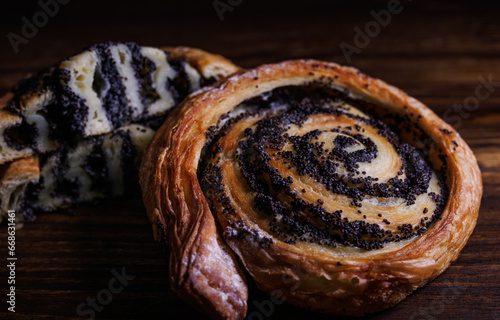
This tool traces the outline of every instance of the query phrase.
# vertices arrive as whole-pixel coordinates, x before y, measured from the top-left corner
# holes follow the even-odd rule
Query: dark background
[[[197,47],[226,56],[238,65],[249,68],[265,63],[298,58],[313,58],[349,64],[339,47],[342,42],[354,45],[355,27],[362,29],[373,19],[369,12],[386,9],[388,1],[258,1],[244,0],[220,19],[211,1],[94,1],[73,0],[59,7],[59,12],[15,53],[7,37],[10,32],[22,35],[23,16],[30,20],[41,9],[36,0],[3,4],[0,13],[0,93],[5,93],[21,78],[72,54],[93,43],[107,40],[132,41],[149,46],[180,45]],[[6,313],[5,292],[7,284],[5,225],[0,226],[0,310],[0,319],[85,319],[77,315],[76,306],[106,287],[112,277],[111,270],[124,268],[136,278],[97,315],[96,319],[204,319],[168,289],[167,264],[152,236],[149,224],[140,199],[132,200],[112,200],[100,205],[81,206],[73,216],[63,212],[44,215],[17,231],[17,314]],[[404,11],[391,17],[391,22],[380,30],[360,52],[351,56],[351,64],[369,75],[383,79],[421,100],[441,116],[474,95],[480,76],[500,82],[500,7],[486,2],[415,1],[400,1]],[[388,311],[371,316],[375,319],[500,319],[500,168],[500,86],[496,86],[489,99],[481,100],[477,109],[446,120],[450,121],[474,150],[483,174],[484,194],[477,227],[457,261],[437,279]],[[274,306],[270,319],[328,318],[285,304]],[[262,302],[270,297],[251,286],[250,313],[257,320],[255,302]]]

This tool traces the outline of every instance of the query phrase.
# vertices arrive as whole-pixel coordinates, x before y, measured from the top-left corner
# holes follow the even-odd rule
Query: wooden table
[[[402,1],[402,12],[391,15],[390,23],[369,39],[369,43],[351,56],[351,64],[368,74],[385,80],[419,99],[454,125],[476,154],[482,172],[484,193],[477,227],[458,259],[437,279],[389,310],[369,317],[376,319],[500,319],[500,86],[496,85],[488,98],[479,101],[477,109],[457,116],[449,110],[473,97],[482,77],[500,81],[500,30],[499,7],[415,1],[411,3]],[[221,22],[211,1],[176,3],[169,7],[158,1],[140,4],[129,1],[111,1],[106,5],[96,1],[75,1],[59,7],[59,12],[15,53],[5,35],[0,42],[0,91],[4,93],[28,72],[36,71],[95,42],[110,40],[135,41],[145,45],[189,45],[222,54],[244,67],[294,58],[315,58],[348,64],[340,46],[342,42],[354,45],[355,27],[362,29],[373,19],[369,11],[387,9],[387,1],[364,2],[351,9],[348,0],[334,4],[324,0],[307,7],[298,1],[256,2],[245,1],[225,13]],[[140,199],[132,200],[113,200],[97,205],[80,206],[74,216],[63,212],[43,215],[17,231],[17,297],[16,314],[6,313],[5,292],[7,284],[5,225],[0,226],[1,290],[0,319],[86,319],[77,315],[77,306],[88,298],[95,298],[113,277],[112,269],[135,276],[121,292],[113,295],[112,300],[95,318],[102,319],[198,319],[205,318],[170,291],[167,279],[167,264],[152,236],[150,226]],[[21,33],[23,15],[29,19],[42,8],[34,3],[3,10],[2,34]],[[329,318],[285,304],[276,306],[268,319]],[[270,297],[251,286],[250,313],[257,310],[253,302],[260,302]]]

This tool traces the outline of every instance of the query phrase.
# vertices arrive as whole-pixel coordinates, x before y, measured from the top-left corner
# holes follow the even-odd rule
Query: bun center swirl
[[[411,145],[401,141],[394,127],[388,125],[376,116],[370,103],[350,97],[348,93],[316,86],[295,86],[278,88],[242,103],[219,119],[218,124],[209,128],[198,171],[198,178],[213,213],[219,216],[226,237],[237,239],[250,234],[263,246],[271,246],[275,240],[303,248],[310,246],[321,248],[343,248],[364,251],[382,248],[420,236],[441,216],[447,197],[444,175],[434,170],[421,152]],[[244,216],[265,233],[250,229],[242,219],[233,219]]]

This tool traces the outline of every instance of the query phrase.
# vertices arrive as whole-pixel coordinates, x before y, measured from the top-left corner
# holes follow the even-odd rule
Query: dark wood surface
[[[385,1],[359,3],[319,1],[309,5],[299,1],[253,2],[246,0],[224,15],[224,21],[220,21],[211,1],[172,3],[153,1],[146,4],[129,1],[75,1],[59,7],[59,12],[15,53],[7,38],[9,32],[21,34],[22,16],[30,19],[40,8],[34,1],[16,4],[11,8],[2,8],[0,51],[0,92],[4,93],[27,73],[36,71],[78,51],[91,43],[109,40],[130,40],[145,45],[189,45],[222,54],[245,68],[292,58],[315,58],[348,64],[340,48],[342,41],[354,45],[355,27],[363,28],[373,18],[369,11],[387,8]],[[74,216],[63,212],[43,215],[17,231],[17,297],[16,314],[6,313],[7,262],[6,226],[0,226],[0,319],[87,319],[77,314],[77,305],[108,287],[114,269],[135,276],[121,293],[113,294],[111,303],[96,315],[96,319],[205,319],[202,315],[176,297],[168,287],[166,262],[153,238],[141,200],[117,200],[95,205],[80,206]],[[474,97],[481,76],[500,82],[500,11],[498,6],[458,3],[402,1],[404,11],[391,17],[391,22],[357,54],[353,54],[351,63],[369,75],[383,79],[416,97],[442,116],[469,97]],[[447,118],[474,150],[482,171],[484,194],[476,229],[457,260],[438,278],[393,308],[370,317],[376,319],[500,319],[500,86],[496,86],[490,97],[480,101],[476,110],[461,114],[451,113]],[[261,319],[328,319],[323,316],[285,304],[275,306],[270,316],[264,314]],[[260,303],[270,297],[251,286],[250,319],[259,319],[254,302]]]

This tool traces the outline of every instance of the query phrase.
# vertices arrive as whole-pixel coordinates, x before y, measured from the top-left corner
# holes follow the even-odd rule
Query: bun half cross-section
[[[34,218],[36,213],[66,208],[76,203],[91,201],[110,196],[140,194],[138,186],[138,169],[143,152],[156,130],[163,122],[171,110],[191,93],[239,70],[240,69],[224,58],[198,49],[182,47],[164,48],[143,47],[133,43],[108,42],[93,45],[82,52],[20,82],[13,91],[0,99],[0,202],[0,220],[10,210],[16,210],[17,220]]]
[[[156,134],[142,161],[140,177],[144,200],[157,240],[166,239],[170,250],[169,271],[172,288],[182,297],[214,318],[237,319],[245,316],[247,293],[245,274],[264,291],[281,293],[281,298],[290,303],[327,314],[361,315],[382,310],[398,303],[415,290],[441,274],[456,258],[474,229],[482,193],[480,172],[473,153],[457,132],[419,101],[380,80],[368,77],[355,69],[321,61],[299,60],[261,66],[253,70],[231,76],[214,88],[208,88],[184,101],[169,117]],[[292,286],[284,279],[293,279],[297,285]]]

